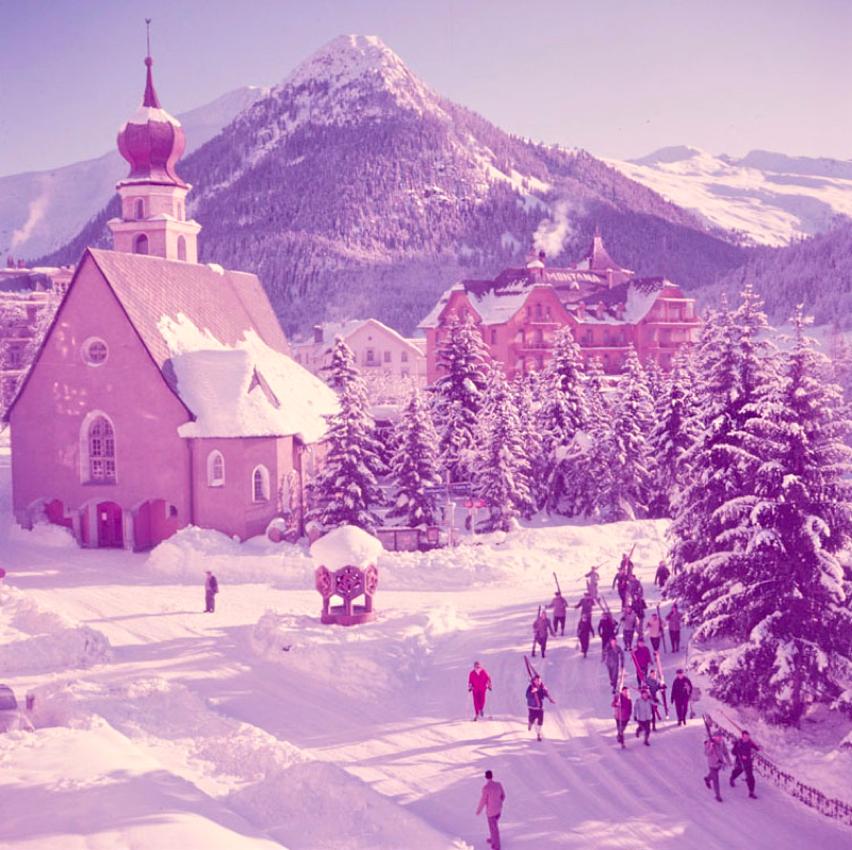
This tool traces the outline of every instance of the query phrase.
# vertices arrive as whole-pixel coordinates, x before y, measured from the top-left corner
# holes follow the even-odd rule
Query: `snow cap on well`
[[[320,565],[333,571],[349,565],[362,568],[375,564],[383,547],[379,540],[362,529],[352,525],[345,525],[334,529],[313,543],[310,548],[311,557]]]

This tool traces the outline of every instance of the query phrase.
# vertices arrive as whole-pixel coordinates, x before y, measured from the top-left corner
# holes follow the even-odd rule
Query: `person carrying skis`
[[[544,609],[540,609],[539,616],[533,621],[533,646],[531,655],[535,658],[536,652],[536,645],[541,646],[541,654],[542,658],[546,658],[546,647],[549,634],[555,634]]]
[[[548,699],[551,703],[555,703],[543,682],[540,675],[536,674],[532,679],[526,691],[526,699],[528,710],[528,731],[532,729],[533,725],[537,725],[536,733],[538,741],[542,740],[542,728],[544,716],[544,699]]]
[[[681,626],[682,618],[676,603],[675,603],[666,618],[669,630],[671,645],[671,652],[679,652]]]
[[[651,699],[650,692],[647,687],[643,687],[640,692],[640,699],[635,703],[633,711],[634,717],[638,724],[636,732],[637,737],[644,733],[644,745],[650,746],[649,738],[651,729],[651,725],[654,718],[654,705]]]
[[[586,658],[588,653],[590,638],[594,632],[594,628],[591,619],[591,615],[581,614],[577,628],[577,632],[583,657]]]
[[[626,602],[629,577],[625,569],[620,567],[615,576],[612,587],[617,590],[623,608]]]
[[[490,677],[486,670],[482,667],[479,661],[475,661],[468,679],[468,689],[472,696],[475,714],[473,720],[477,721],[479,717],[484,717],[484,710],[486,698],[486,691],[492,689],[492,685]]]
[[[675,706],[677,715],[677,726],[686,725],[689,703],[693,688],[690,680],[685,674],[683,669],[679,668],[676,672],[676,676],[671,688],[671,699]]]
[[[601,657],[603,658],[607,647],[611,639],[616,636],[616,623],[611,613],[607,608],[600,619],[598,625],[597,632],[601,640]]]
[[[205,613],[215,613],[215,597],[218,593],[219,589],[217,580],[213,572],[207,569],[205,581]]]
[[[585,574],[588,595],[595,601],[598,597],[598,593],[599,577],[597,564],[591,567],[589,572]]]
[[[658,614],[655,612],[651,614],[648,624],[647,632],[651,642],[652,646],[654,652],[659,652],[663,626]]]
[[[659,709],[660,701],[658,698],[662,686],[657,677],[657,670],[651,665],[647,673],[646,685],[649,691],[654,708],[652,716],[651,725],[652,731],[656,731],[656,719],[663,719]]]
[[[637,642],[637,646],[633,653],[634,662],[637,669],[637,684],[644,687],[647,677],[648,669],[652,662],[651,652],[645,644],[644,639],[640,637]]]
[[[755,780],[753,770],[753,754],[761,749],[751,738],[749,733],[742,729],[740,738],[735,742],[732,748],[732,752],[735,759],[735,766],[730,778],[730,786],[735,788],[735,781],[740,774],[745,773],[746,781],[749,793],[749,798],[757,799],[755,792]]]
[[[605,649],[604,653],[603,662],[606,666],[610,680],[612,693],[615,694],[620,670],[624,664],[624,652],[618,644],[617,638],[613,635]]]
[[[667,567],[664,561],[660,560],[655,576],[654,583],[662,590],[665,586],[670,576],[670,572]]]
[[[717,730],[711,733],[704,743],[704,750],[708,766],[708,774],[704,776],[704,782],[707,788],[715,791],[715,797],[718,802],[723,802],[720,792],[719,773],[722,767],[730,766],[730,758],[721,733]]]
[[[587,617],[591,619],[592,612],[595,602],[593,598],[587,594],[584,595],[573,608],[581,608],[581,617]]]
[[[622,627],[622,631],[624,644],[624,649],[629,652],[632,648],[633,637],[638,621],[638,617],[629,605],[624,608],[620,622]]]
[[[567,610],[567,602],[558,589],[552,600],[547,606],[547,608],[553,608],[553,632],[555,637],[557,630],[561,628],[561,634],[564,635]]]
[[[485,809],[489,827],[490,835],[488,842],[493,850],[500,850],[500,838],[498,822],[502,812],[502,807],[506,797],[502,784],[493,780],[493,774],[491,770],[485,770],[486,783],[483,787],[480,800],[476,810],[477,817]]]
[[[617,735],[617,740],[622,748],[626,748],[624,733],[627,725],[632,715],[632,702],[629,695],[629,688],[625,685],[619,694],[614,694],[611,705],[614,710],[614,717],[616,725]]]

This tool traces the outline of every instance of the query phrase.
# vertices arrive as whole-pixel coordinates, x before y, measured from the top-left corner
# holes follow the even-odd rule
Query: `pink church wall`
[[[30,524],[30,508],[39,501],[61,500],[67,518],[73,518],[79,539],[97,546],[98,522],[111,522],[99,513],[98,505],[118,504],[123,514],[125,546],[145,548],[158,540],[139,540],[127,518],[150,500],[162,500],[163,511],[150,510],[155,520],[143,519],[152,536],[190,523],[190,460],[188,446],[177,434],[177,427],[188,419],[187,411],[167,386],[92,259],[84,258],[36,365],[10,416],[12,439],[13,508],[20,523]],[[116,431],[116,483],[85,483],[81,478],[81,427],[87,414],[99,410],[108,416]],[[109,351],[106,362],[96,367],[85,363],[81,347],[91,336],[105,340]]]

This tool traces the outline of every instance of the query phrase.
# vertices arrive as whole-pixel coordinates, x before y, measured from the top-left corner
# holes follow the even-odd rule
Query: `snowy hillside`
[[[663,549],[664,522],[646,521],[597,526],[537,527],[434,553],[387,555],[380,560],[379,621],[354,629],[320,626],[311,562],[302,548],[258,540],[241,545],[212,532],[186,530],[148,555],[78,549],[57,527],[25,532],[12,527],[9,511],[9,455],[0,453],[0,563],[8,572],[0,596],[3,675],[19,696],[34,693],[33,732],[0,733],[0,846],[13,850],[80,850],[93,847],[202,848],[214,850],[462,850],[485,847],[486,819],[474,815],[485,769],[492,769],[508,793],[501,825],[506,849],[619,848],[658,850],[755,848],[840,850],[848,845],[849,829],[804,807],[758,776],[758,801],[725,784],[721,806],[704,787],[701,721],[681,727],[662,719],[648,749],[630,734],[624,752],[616,746],[607,677],[596,645],[584,660],[573,636],[574,612],[569,613],[569,636],[552,638],[546,659],[536,661],[557,704],[548,707],[541,744],[530,737],[525,721],[523,661],[535,607],[551,598],[554,568],[573,603],[589,563],[602,562],[605,593],[618,556],[635,544],[637,570],[651,594],[650,577]],[[773,734],[749,717],[750,727],[773,756],[834,796],[848,793],[847,755],[837,746],[845,731],[825,728],[802,742]],[[493,679],[484,722],[472,723],[466,676],[474,659],[480,659]],[[203,570],[215,570],[221,589],[215,614],[201,614]],[[664,655],[668,680],[685,657]],[[52,650],[34,659],[30,649],[35,638]],[[75,657],[65,646],[83,644],[90,651]],[[705,695],[697,710],[716,707]]]
[[[32,258],[55,250],[75,235],[114,195],[116,182],[126,175],[127,165],[115,149],[100,157],[44,171],[0,176],[0,255]],[[195,150],[221,131],[233,118],[265,93],[261,88],[247,86],[228,93],[207,104],[177,116],[186,131],[188,151]],[[113,140],[103,139],[105,149]],[[132,111],[129,100],[128,115]]]
[[[823,232],[840,216],[852,216],[852,161],[789,156],[777,153],[756,150],[739,159],[723,155],[717,156],[693,147],[677,146],[661,149],[647,156],[631,161],[608,160],[611,165],[675,203],[700,215],[711,225],[735,232],[748,242],[761,245],[785,245],[797,238]]]

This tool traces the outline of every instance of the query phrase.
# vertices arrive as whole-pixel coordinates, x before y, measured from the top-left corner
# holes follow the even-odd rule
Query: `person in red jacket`
[[[617,739],[622,748],[626,748],[624,734],[626,727],[632,716],[632,702],[629,695],[629,688],[625,685],[619,694],[614,695],[611,706],[614,710],[614,716],[616,724],[617,734]]]
[[[647,671],[652,662],[652,658],[650,650],[646,646],[643,638],[638,638],[637,646],[633,653],[634,660],[637,670],[637,683],[640,687],[646,684]]]
[[[472,693],[474,709],[475,714],[473,720],[476,721],[480,717],[484,717],[484,710],[487,690],[491,690],[492,686],[490,677],[486,670],[482,667],[479,661],[475,661],[468,680],[468,690]]]

